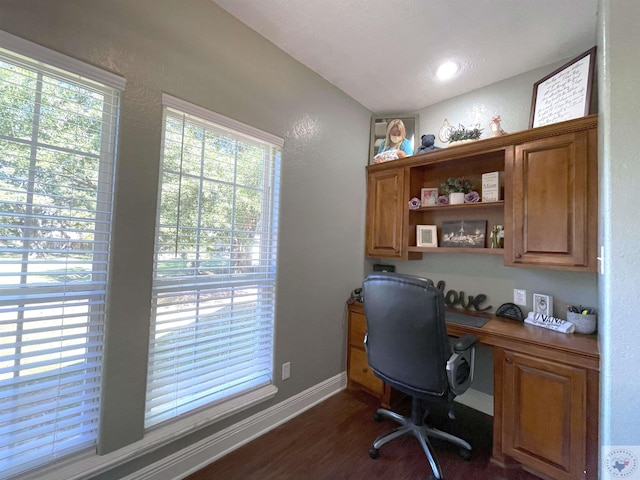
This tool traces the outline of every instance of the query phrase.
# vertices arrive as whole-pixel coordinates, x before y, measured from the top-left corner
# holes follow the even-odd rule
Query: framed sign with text
[[[588,115],[589,111],[595,64],[596,47],[593,47],[534,84],[529,129],[582,117]]]

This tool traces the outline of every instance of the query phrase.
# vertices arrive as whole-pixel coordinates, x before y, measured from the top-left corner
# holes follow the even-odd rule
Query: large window
[[[273,345],[279,186],[280,139],[200,108],[165,95],[163,150],[156,239],[146,418],[146,426],[150,427],[203,406],[222,401],[271,383],[273,374]]]
[[[103,331],[113,190],[115,137],[119,95],[117,89],[100,84],[78,74],[86,70],[81,63],[4,34],[0,38],[0,466],[1,479],[94,445],[97,437],[101,376]],[[73,73],[57,69],[38,60],[1,47],[13,43],[41,58],[58,59],[66,66],[76,67]]]

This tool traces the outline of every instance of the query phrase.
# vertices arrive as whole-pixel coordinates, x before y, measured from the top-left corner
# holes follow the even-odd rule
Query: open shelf
[[[470,203],[451,205],[443,205],[423,206],[411,211],[426,211],[439,210],[470,209],[486,208],[497,207],[504,207],[504,201],[497,201],[495,202],[484,202]]]
[[[453,247],[426,247],[408,246],[408,252],[433,253],[468,253],[477,254],[498,255],[503,256],[504,248],[475,248]]]

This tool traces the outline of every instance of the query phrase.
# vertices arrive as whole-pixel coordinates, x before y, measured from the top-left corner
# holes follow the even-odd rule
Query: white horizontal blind
[[[95,445],[97,436],[101,377],[103,330],[114,176],[115,141],[119,96],[117,90],[0,48],[0,466],[1,479]]]
[[[150,427],[206,405],[222,401],[272,382],[279,188],[280,146],[203,119],[203,110],[183,103],[184,109],[199,112],[197,116],[165,106],[163,153],[156,239],[149,369],[147,390],[146,427]],[[208,114],[209,118],[225,118]]]

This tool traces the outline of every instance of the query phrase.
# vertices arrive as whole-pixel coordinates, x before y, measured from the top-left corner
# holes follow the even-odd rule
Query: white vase
[[[449,204],[451,205],[460,204],[464,204],[465,194],[461,192],[453,192],[449,194]]]

